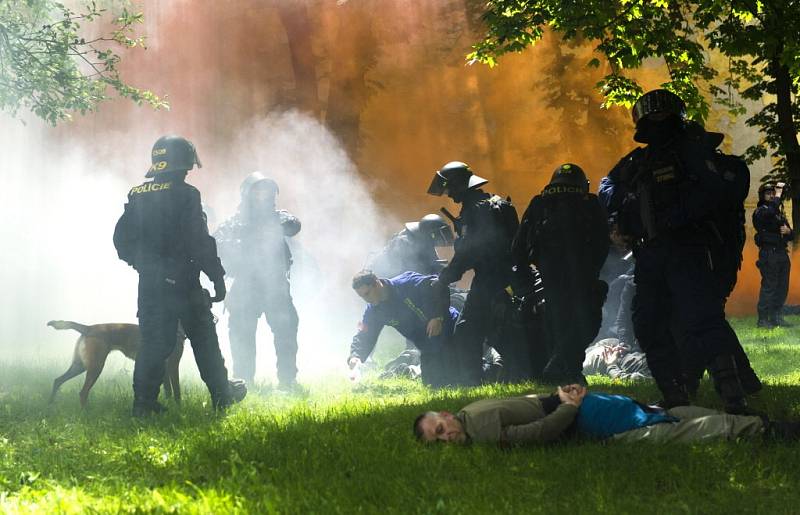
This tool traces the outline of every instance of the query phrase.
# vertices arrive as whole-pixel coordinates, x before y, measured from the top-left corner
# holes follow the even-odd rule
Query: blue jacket
[[[663,411],[646,407],[627,396],[601,393],[589,393],[584,398],[578,411],[577,428],[580,433],[586,436],[597,438],[607,438],[613,435],[634,429],[664,422],[675,422],[679,420]]]
[[[390,295],[387,300],[378,304],[368,304],[359,327],[358,333],[354,336],[351,346],[350,357],[356,356],[363,361],[372,353],[382,329],[387,325],[393,327],[402,335],[413,342],[422,352],[438,350],[447,338],[452,335],[455,322],[459,315],[456,309],[449,307],[445,317],[441,334],[429,339],[426,333],[428,321],[444,314],[444,310],[431,285],[437,277],[433,275],[422,275],[415,272],[405,272],[390,279],[383,280],[390,289]]]

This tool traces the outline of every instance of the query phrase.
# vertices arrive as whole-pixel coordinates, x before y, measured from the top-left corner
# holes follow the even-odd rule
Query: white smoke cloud
[[[71,353],[74,332],[69,339],[44,325],[50,319],[71,319],[85,323],[120,321],[135,321],[136,277],[130,268],[118,260],[112,242],[113,229],[130,185],[114,172],[114,163],[100,163],[81,146],[58,144],[54,131],[34,119],[26,124],[5,117],[0,122],[4,137],[0,143],[0,163],[4,178],[0,199],[0,238],[3,243],[3,265],[0,269],[0,280],[5,292],[0,302],[4,323],[0,325],[0,357],[47,357]]]
[[[391,229],[396,229],[400,222],[388,218],[371,197],[369,188],[359,175],[355,166],[332,134],[313,118],[295,111],[269,115],[241,129],[229,153],[232,167],[226,178],[227,192],[224,199],[217,197],[220,208],[217,213],[219,223],[233,214],[239,201],[239,185],[248,174],[257,170],[276,180],[280,188],[277,207],[289,210],[302,221],[302,231],[291,240],[295,263],[292,269],[292,289],[300,319],[298,359],[301,379],[332,368],[341,368],[346,360],[348,347],[364,305],[349,286],[352,276],[363,267],[370,252],[382,246]],[[271,377],[274,373],[274,357],[270,333],[262,321],[258,333],[258,377]],[[221,337],[227,340],[224,316],[219,326]]]
[[[0,236],[4,248],[0,279],[4,294],[0,300],[4,323],[0,325],[0,360],[43,360],[68,365],[77,333],[59,332],[45,326],[50,319],[74,320],[81,323],[136,322],[137,273],[117,258],[112,240],[113,228],[123,208],[128,189],[142,179],[148,160],[150,146],[161,132],[142,123],[134,131],[97,133],[90,145],[83,134],[71,134],[69,127],[54,130],[33,119],[26,125],[6,117],[0,121],[4,136],[0,144],[0,164],[5,178],[0,193]],[[315,120],[295,111],[268,116],[239,129],[231,147],[223,149],[198,148],[201,158],[230,164],[224,171],[206,168],[189,174],[188,182],[198,184],[205,203],[213,209],[217,225],[234,214],[239,201],[239,184],[251,171],[260,170],[277,181],[281,190],[277,205],[299,216],[304,228],[292,241],[296,261],[292,271],[293,293],[300,318],[298,366],[301,380],[344,367],[348,346],[364,306],[350,287],[350,277],[363,266],[370,251],[380,248],[389,234],[400,226],[377,207],[357,170],[335,138]],[[258,380],[274,380],[274,353],[271,334],[262,318],[258,334]],[[214,309],[220,320],[217,328],[223,350],[230,365],[226,315],[219,304]],[[190,352],[186,353],[182,367],[185,373],[197,374]],[[110,368],[133,366],[120,356],[109,360]]]

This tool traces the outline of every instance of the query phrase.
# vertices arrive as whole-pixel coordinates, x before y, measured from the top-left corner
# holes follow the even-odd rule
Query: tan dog
[[[80,393],[81,408],[85,408],[89,393],[102,371],[108,355],[112,350],[118,350],[131,360],[135,360],[140,343],[139,325],[120,323],[99,324],[89,326],[70,321],[50,321],[47,325],[58,330],[73,329],[81,334],[75,345],[72,363],[66,372],[54,380],[50,401],[53,401],[58,390],[64,382],[86,371],[85,381]],[[173,396],[177,403],[181,401],[179,378],[179,366],[184,348],[185,334],[179,326],[176,348],[166,361],[166,371],[164,381],[165,393],[167,397]]]

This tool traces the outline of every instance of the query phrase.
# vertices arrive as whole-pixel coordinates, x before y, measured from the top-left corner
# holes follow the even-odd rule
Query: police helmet
[[[688,134],[694,139],[703,143],[708,147],[715,150],[724,140],[724,134],[711,131],[707,131],[703,125],[696,121],[687,120],[684,125]]]
[[[441,169],[439,169],[436,173],[428,190],[428,194],[439,196],[443,195],[446,190],[457,195],[471,189],[477,188],[489,182],[489,181],[474,174],[470,167],[465,163],[457,161],[447,162]]]
[[[573,186],[581,189],[582,192],[587,193],[589,192],[589,182],[583,170],[577,165],[570,163],[566,163],[559,166],[553,173],[550,181],[549,186],[556,185]]]
[[[686,119],[686,106],[682,99],[674,93],[664,89],[656,89],[643,94],[635,103],[632,110],[633,123],[638,125],[639,121],[649,116],[659,113],[670,115],[674,115],[682,119]]]
[[[160,173],[178,171],[187,171],[193,169],[196,164],[198,168],[202,168],[202,164],[199,159],[194,145],[188,140],[182,137],[174,135],[166,135],[158,139],[153,146],[152,151],[152,164],[145,177],[151,178]]]
[[[453,232],[449,224],[438,214],[428,214],[417,222],[409,222],[405,224],[406,229],[411,233],[433,241],[433,245],[442,247],[452,245],[454,241],[454,237]]]
[[[776,190],[776,184],[772,182],[767,182],[760,185],[758,189],[758,197],[759,201],[764,201],[764,194],[768,191],[772,191],[774,194]]]
[[[279,188],[276,182],[272,179],[267,177],[260,171],[255,171],[246,177],[240,186],[240,195],[243,197],[249,194],[253,187],[257,185],[264,185],[272,191],[275,196],[279,193]]]

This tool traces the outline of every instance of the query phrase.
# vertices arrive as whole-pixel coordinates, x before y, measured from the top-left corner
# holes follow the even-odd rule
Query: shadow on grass
[[[38,369],[0,370],[0,384],[6,393],[0,400],[0,486],[14,496],[71,487],[91,496],[112,499],[135,506],[155,489],[198,503],[211,491],[223,494],[230,504],[246,511],[314,512],[369,511],[444,512],[573,512],[577,511],[662,512],[787,512],[797,499],[799,445],[765,445],[760,442],[721,442],[699,445],[634,445],[571,442],[544,447],[527,447],[504,451],[492,446],[420,446],[412,437],[411,424],[416,415],[428,409],[456,411],[475,399],[552,391],[553,387],[530,384],[485,386],[481,388],[429,391],[409,381],[365,382],[353,390],[309,392],[297,397],[276,395],[268,389],[252,395],[225,417],[214,417],[204,402],[208,395],[198,383],[187,384],[184,405],[144,423],[130,418],[130,378],[110,377],[95,388],[87,412],[79,412],[77,398],[78,384],[69,385],[52,407],[46,404],[50,380]],[[770,384],[753,404],[776,418],[789,414],[797,417],[800,385]],[[659,397],[650,383],[624,383],[590,378],[594,390],[627,394],[646,401]],[[704,382],[698,404],[719,406],[712,387]]]

